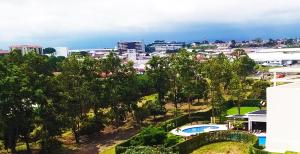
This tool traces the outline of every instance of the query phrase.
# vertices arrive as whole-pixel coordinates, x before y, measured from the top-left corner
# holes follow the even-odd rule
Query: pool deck
[[[183,130],[196,127],[211,126],[215,126],[219,128],[217,129],[212,129],[208,128],[204,129],[204,132],[216,131],[223,130],[228,130],[227,125],[213,124],[203,124],[199,125],[190,125],[184,126],[177,128],[174,129],[170,132],[173,133],[175,135],[187,137],[201,133],[204,133],[202,132],[192,133],[188,133],[181,131]]]

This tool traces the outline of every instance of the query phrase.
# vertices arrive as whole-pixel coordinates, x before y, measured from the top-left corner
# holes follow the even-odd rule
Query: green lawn
[[[259,107],[241,107],[240,110],[241,110],[241,114],[245,114],[253,111],[259,110]],[[238,108],[236,107],[232,107],[234,108],[229,108],[231,109],[227,110],[227,115],[233,115],[238,114]]]
[[[249,152],[249,145],[245,144],[246,143],[232,142],[218,142],[220,143],[215,143],[204,146],[192,152],[194,153],[191,154],[248,154]]]
[[[106,149],[102,152],[98,153],[101,154],[115,154],[115,146],[114,146],[112,147],[111,147],[107,149]]]

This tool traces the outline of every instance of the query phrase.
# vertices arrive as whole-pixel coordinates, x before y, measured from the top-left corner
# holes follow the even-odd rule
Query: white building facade
[[[292,83],[283,85],[267,88],[267,101],[268,103],[267,108],[268,112],[267,117],[267,129],[266,150],[273,152],[282,152],[289,151],[300,152],[300,124],[299,122],[300,112],[299,113],[300,106],[299,96],[300,92],[300,83]]]
[[[56,50],[55,56],[59,56],[68,57],[69,55],[69,49],[66,47],[57,47],[53,48]]]

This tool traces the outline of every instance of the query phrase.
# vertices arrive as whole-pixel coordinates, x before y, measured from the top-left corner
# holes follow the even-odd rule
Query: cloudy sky
[[[27,44],[31,43],[45,46],[67,46],[71,48],[78,48],[113,47],[118,40],[143,40],[149,42],[158,39],[186,41],[197,41],[206,39],[210,40],[221,39],[250,39],[258,37],[264,38],[291,37],[300,37],[300,0],[0,0],[0,47],[5,49],[12,44]]]

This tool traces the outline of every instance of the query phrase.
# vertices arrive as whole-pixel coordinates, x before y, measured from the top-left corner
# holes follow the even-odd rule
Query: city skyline
[[[199,0],[176,1],[140,0],[113,1],[104,0],[98,1],[94,0],[90,0],[82,2],[77,0],[73,1],[67,0],[43,0],[39,1],[29,0],[24,0],[20,2],[16,0],[0,1],[0,17],[2,20],[0,27],[0,48],[6,49],[9,45],[16,44],[39,44],[43,46],[67,46],[71,48],[80,48],[115,47],[117,41],[128,40],[144,40],[146,44],[158,39],[182,41],[190,41],[213,40],[219,39],[226,40],[234,39],[239,40],[247,40],[259,37],[264,39],[273,38],[294,38],[300,36],[299,24],[300,14],[300,2],[293,0],[275,0],[271,2],[267,0],[243,0],[232,0],[224,2],[215,0]]]

